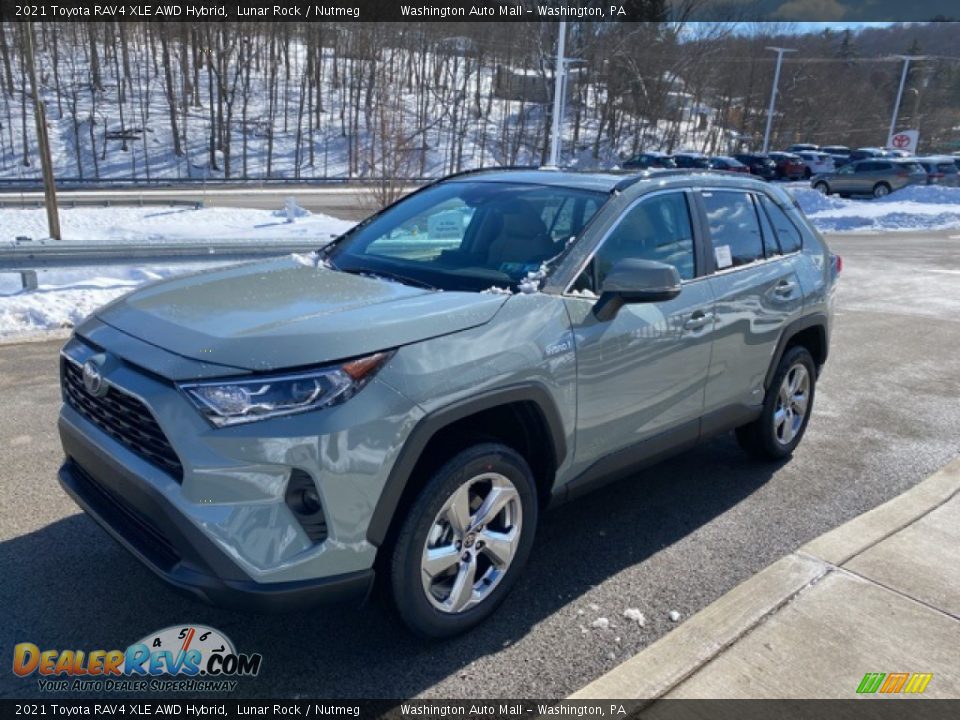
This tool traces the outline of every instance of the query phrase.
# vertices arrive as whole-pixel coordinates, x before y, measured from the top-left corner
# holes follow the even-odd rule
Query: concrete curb
[[[905,527],[944,503],[960,491],[960,459],[957,459],[901,495],[819,537],[769,566],[733,589],[652,645],[570,696],[570,700],[633,699],[654,700],[666,694],[790,601],[798,594],[853,557]]]

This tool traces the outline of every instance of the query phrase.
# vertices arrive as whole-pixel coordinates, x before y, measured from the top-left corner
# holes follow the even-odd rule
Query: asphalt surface
[[[526,576],[491,620],[465,637],[435,644],[414,640],[377,604],[360,609],[328,609],[288,616],[252,616],[218,610],[178,597],[122,550],[68,500],[54,478],[61,456],[55,431],[59,399],[56,375],[58,342],[0,346],[0,604],[0,663],[9,663],[14,642],[29,641],[48,648],[119,649],[155,630],[179,623],[205,623],[225,632],[242,652],[263,653],[261,676],[241,682],[239,697],[564,697],[671,630],[670,610],[687,618],[757,571],[807,541],[910,487],[960,453],[960,232],[833,237],[831,243],[845,263],[833,346],[807,435],[790,462],[762,465],[741,454],[731,436],[723,437],[545,516]],[[38,695],[37,683],[0,671],[0,697]],[[638,607],[648,619],[644,628],[621,617],[625,607]],[[589,629],[598,617],[609,617],[611,629]]]

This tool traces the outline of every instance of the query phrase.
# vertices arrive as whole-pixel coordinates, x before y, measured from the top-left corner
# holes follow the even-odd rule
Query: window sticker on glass
[[[729,267],[733,264],[731,249],[729,245],[722,245],[715,248],[715,258],[718,269]]]

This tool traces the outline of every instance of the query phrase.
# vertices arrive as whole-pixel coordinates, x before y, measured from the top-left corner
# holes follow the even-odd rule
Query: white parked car
[[[795,153],[800,156],[804,163],[807,169],[805,174],[807,179],[816,174],[835,171],[835,164],[834,157],[829,154],[821,152],[805,151]]]

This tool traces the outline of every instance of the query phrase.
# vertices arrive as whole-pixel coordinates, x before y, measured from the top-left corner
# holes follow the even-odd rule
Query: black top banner
[[[524,720],[705,720],[823,720],[837,718],[848,720],[954,720],[960,707],[960,700],[633,700],[600,700],[590,701],[491,699],[461,700],[238,700],[212,700],[181,698],[173,700],[108,698],[100,700],[58,698],[33,701],[0,700],[0,719],[97,717],[102,718],[234,718],[243,717],[294,718],[382,720]]]
[[[290,22],[356,21],[362,22],[533,21],[646,22],[680,21],[782,21],[793,22],[940,21],[960,20],[960,4],[955,0],[914,0],[908,3],[897,0],[826,0],[813,2],[800,0],[288,0],[279,3],[262,0],[147,0],[138,2],[75,0],[0,0],[0,19],[8,21],[60,22],[67,21],[140,22],[147,21],[213,22],[234,21]]]

